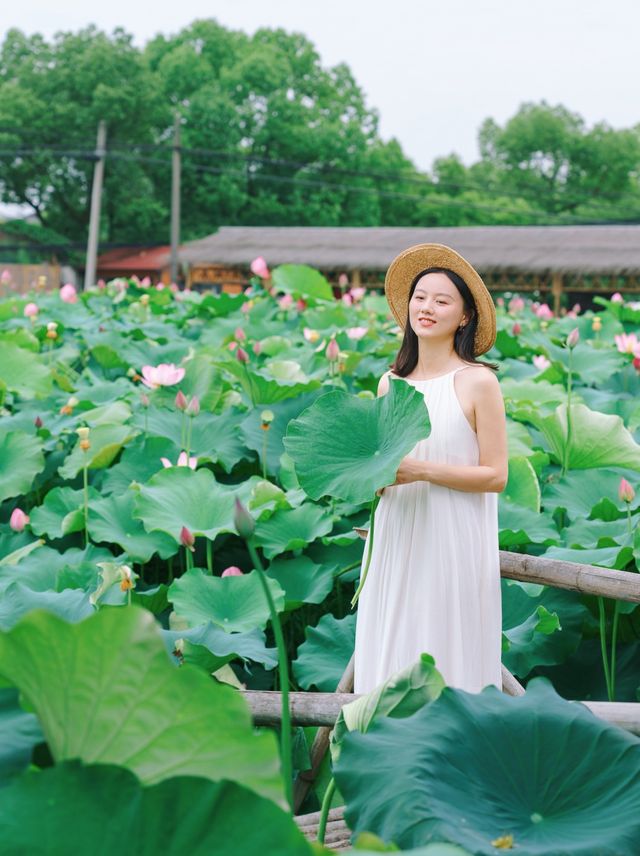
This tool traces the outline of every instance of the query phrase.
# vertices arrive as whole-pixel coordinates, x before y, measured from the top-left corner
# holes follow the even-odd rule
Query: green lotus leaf
[[[199,309],[206,310],[207,314],[217,317],[223,317],[239,310],[247,298],[242,294],[231,294],[223,292],[219,294],[206,294],[202,299],[199,305]]]
[[[240,385],[248,401],[253,404],[266,406],[313,391],[321,386],[321,382],[316,379],[308,379],[304,381],[281,379],[267,376],[261,369],[257,371],[245,364],[235,361],[228,360],[220,365],[227,373],[233,376]]]
[[[400,461],[412,450],[419,440],[426,438],[430,432],[430,422],[423,394],[406,382],[392,379],[388,394],[372,400],[366,399],[337,390],[325,394],[290,423],[284,441],[285,449],[294,461],[300,484],[313,500],[328,495],[355,503],[371,502],[377,489],[394,482]]]
[[[560,535],[552,519],[520,505],[515,505],[501,497],[499,501],[499,535],[500,547],[507,550],[529,544],[543,544],[548,545],[560,543]]]
[[[511,672],[524,679],[536,666],[557,664],[565,661],[577,648],[581,641],[583,626],[590,620],[590,613],[581,601],[578,593],[545,587],[537,594],[531,594],[527,586],[515,581],[502,580],[502,627],[508,646],[502,653],[503,663]]]
[[[254,450],[261,460],[263,456],[264,442],[266,432],[267,450],[267,469],[269,473],[279,473],[280,461],[284,451],[283,440],[289,422],[296,417],[318,397],[317,392],[312,392],[273,404],[270,408],[275,415],[268,431],[264,431],[261,426],[260,410],[256,409],[250,411],[240,424],[241,437],[248,448]],[[288,486],[283,482],[283,487]]]
[[[174,538],[162,532],[146,532],[141,521],[133,516],[136,496],[134,491],[128,490],[121,495],[106,497],[102,499],[92,500],[89,507],[89,535],[94,542],[104,542],[117,544],[124,550],[132,561],[145,564],[156,553],[164,559],[177,553],[177,546]]]
[[[40,592],[34,591],[21,582],[14,582],[3,591],[0,603],[0,630],[10,630],[25,615],[32,610],[43,609],[69,622],[76,622],[86,618],[93,613],[88,594],[80,590],[67,589],[61,592],[51,591]]]
[[[208,458],[214,462],[219,463],[228,473],[241,460],[253,457],[247,450],[237,429],[238,423],[238,416],[232,409],[221,415],[201,412],[192,422],[190,452],[192,456]],[[133,420],[138,428],[145,428],[149,438],[164,438],[172,441],[178,452],[185,448],[188,419],[180,411],[163,408],[149,407],[146,420],[144,414],[138,412]],[[177,454],[168,456],[174,464],[177,459]]]
[[[21,582],[34,591],[45,592],[50,590],[60,591],[66,588],[82,588],[87,591],[95,582],[97,571],[96,562],[114,559],[108,550],[90,544],[84,549],[72,548],[62,552],[47,546],[41,546],[17,558],[14,564],[7,563],[0,567],[0,593],[4,592],[13,582]],[[63,577],[74,577],[78,575],[79,579],[74,579],[72,584],[65,584]],[[36,540],[35,545],[42,544]]]
[[[633,558],[633,551],[631,546],[625,546],[605,547],[597,549],[571,549],[553,546],[544,553],[545,557],[559,560],[591,565],[597,565],[612,569],[623,570]]]
[[[45,461],[42,449],[42,443],[39,438],[21,431],[10,431],[0,437],[0,501],[26,493],[31,489],[34,477],[44,469]]]
[[[81,449],[78,441],[57,472],[65,479],[73,479],[80,473],[86,464],[89,469],[102,469],[108,467],[126,443],[134,437],[136,432],[131,426],[119,424],[102,424],[90,430],[90,449],[86,452]]]
[[[569,548],[588,549],[605,547],[630,545],[633,538],[633,522],[631,534],[629,530],[627,518],[619,518],[612,521],[594,520],[588,520],[584,518],[579,518],[563,530],[564,545]]]
[[[45,364],[42,356],[8,341],[0,341],[0,383],[12,392],[26,399],[45,396],[52,390],[52,379],[51,370]]]
[[[340,620],[329,613],[322,616],[316,627],[306,627],[306,640],[299,646],[297,659],[292,662],[293,672],[297,682],[304,689],[310,689],[312,686],[323,692],[335,692],[337,685],[345,670],[354,651],[355,639],[356,613],[350,613]]]
[[[508,452],[509,458],[514,457],[530,457],[534,452],[532,448],[533,441],[530,433],[524,424],[507,419],[507,430]]]
[[[48,492],[42,505],[32,510],[30,514],[30,524],[33,532],[39,535],[46,535],[50,538],[60,538],[74,532],[82,531],[85,525],[84,516],[84,495],[82,490],[74,490],[68,487],[57,487]],[[95,501],[100,494],[90,486],[89,491],[90,501]]]
[[[214,659],[211,671],[237,658],[262,664],[267,669],[273,669],[277,664],[277,648],[266,648],[264,632],[255,629],[247,632],[237,633],[230,633],[213,623],[209,621],[196,627],[179,630],[163,630],[162,634],[169,653],[174,652],[176,640],[182,639],[191,644],[193,648],[200,647],[205,648]]]
[[[194,358],[187,361],[185,377],[179,386],[187,397],[197,396],[200,404],[201,411],[213,411],[217,409],[225,388],[225,383],[221,371],[208,354],[197,354]]]
[[[557,406],[566,402],[566,391],[561,385],[550,383],[544,380],[526,379],[519,379],[507,377],[501,380],[500,385],[508,410],[527,408],[528,405],[536,409],[542,410]]]
[[[508,466],[508,482],[501,496],[508,502],[528,508],[535,512],[540,512],[541,494],[539,482],[535,471],[527,457],[514,457],[509,459]]]
[[[603,467],[625,467],[640,472],[640,448],[624,425],[620,417],[596,412],[581,404],[572,404],[572,438],[569,459],[569,469],[587,469]],[[567,434],[567,405],[560,405],[551,416],[546,416],[531,412],[527,418],[543,434],[556,458],[561,461],[565,450]]]
[[[401,670],[370,692],[342,707],[331,736],[330,746],[332,759],[335,765],[339,757],[341,744],[345,734],[355,730],[365,733],[376,718],[383,716],[398,718],[405,718],[411,716],[418,710],[438,697],[445,685],[444,679],[435,667],[435,662],[432,656],[423,652],[416,662]]]
[[[24,776],[16,780],[3,792],[4,810],[0,819],[0,832],[6,853],[88,854],[92,852],[117,853],[121,856],[175,856],[211,854],[218,856],[281,856],[285,853],[294,856],[311,856],[313,850],[289,814],[269,800],[233,782],[213,782],[190,776],[177,776],[147,788],[128,770],[109,765],[83,766],[77,762],[67,762],[58,766]]]
[[[298,556],[298,557],[277,559],[272,562],[267,570],[267,574],[278,582],[285,594],[285,610],[289,611],[297,608],[303,603],[321,603],[333,589],[333,573],[332,568],[314,563],[308,556]]]
[[[283,489],[267,480],[260,479],[252,484],[251,489],[250,496],[247,503],[248,510],[257,510],[260,516],[269,517],[275,510],[280,509],[290,508],[291,505]]]
[[[235,532],[233,521],[234,495],[230,489],[219,484],[209,470],[201,469],[194,471],[187,467],[170,467],[155,474],[146,485],[141,485],[134,503],[134,515],[141,519],[148,532],[159,530],[173,536],[178,542],[183,525],[195,536],[204,536],[213,540],[220,532]]]
[[[0,560],[0,566],[7,565],[17,565],[27,556],[31,554],[34,550],[39,549],[45,542],[41,539],[29,542],[2,556]]]
[[[621,476],[625,475],[624,470],[600,467],[596,478],[587,470],[570,471],[557,480],[544,485],[543,489],[542,502],[545,509],[551,511],[560,508],[564,508],[572,520],[582,517],[586,518],[595,516],[593,512],[604,498],[615,505],[615,513],[610,519],[616,519],[625,515],[625,505],[618,500],[618,488]],[[631,507],[637,507],[640,502],[640,493]]]
[[[300,364],[293,360],[270,360],[265,365],[264,373],[269,375],[279,381],[301,383],[306,384],[310,380],[302,370]]]
[[[640,740],[595,716],[578,703],[563,701],[543,678],[529,682],[526,695],[511,698],[491,686],[476,694],[445,687],[439,698],[407,719],[379,718],[365,734],[354,732],[345,736],[334,776],[346,803],[345,821],[353,831],[369,830],[404,849],[438,840],[459,844],[478,856],[496,854],[495,840],[507,835],[513,836],[513,847],[524,856],[633,856],[640,833]]]
[[[160,458],[165,457],[170,461],[176,463],[181,450],[171,440],[159,437],[146,437],[139,435],[124,449],[119,461],[108,469],[104,475],[101,486],[101,494],[123,494],[134,482],[143,483],[147,481],[157,472],[164,468]]]
[[[256,524],[254,535],[255,543],[263,548],[264,553],[267,558],[272,558],[285,551],[303,548],[318,538],[329,533],[333,527],[333,520],[324,508],[310,503],[306,503],[296,508],[290,509],[279,509],[266,519],[260,519]]]
[[[200,569],[194,567],[170,585],[168,596],[177,614],[188,621],[192,627],[209,621],[230,632],[243,632],[258,628],[264,628],[269,618],[269,609],[264,591],[256,570],[242,576],[219,577],[211,576]],[[284,593],[280,585],[272,578],[268,582],[277,611],[284,609]]]
[[[0,692],[0,785],[4,786],[9,780],[27,768],[30,762],[32,751],[35,745],[43,741],[41,729],[34,714],[26,712],[20,707],[17,691],[13,688],[2,688]]]
[[[68,624],[53,615],[40,611],[32,612],[8,633],[0,634],[0,674],[18,688],[31,709],[36,713],[55,763],[76,758],[86,763],[118,764],[132,771],[147,785],[175,776],[198,776],[217,781],[225,778],[242,784],[284,805],[275,735],[267,732],[255,733],[248,707],[237,691],[211,681],[205,674],[187,665],[177,670],[169,659],[156,620],[146,610],[133,606],[102,610],[78,624]]]
[[[319,300],[334,301],[334,296],[330,284],[320,272],[306,265],[300,264],[282,264],[272,270],[272,282],[277,291],[281,291],[291,294],[296,298]]]
[[[261,353],[271,357],[283,354],[292,348],[292,342],[287,338],[280,335],[272,335],[264,337],[260,341],[261,349]]]
[[[128,404],[123,401],[114,401],[82,412],[81,417],[83,422],[92,427],[105,424],[121,424],[127,421],[131,416],[131,410]]]

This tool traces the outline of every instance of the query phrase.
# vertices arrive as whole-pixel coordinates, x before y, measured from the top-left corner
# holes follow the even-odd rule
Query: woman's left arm
[[[479,449],[479,464],[474,466],[444,464],[407,457],[403,459],[397,472],[395,485],[421,480],[458,490],[470,492],[501,492],[506,485],[508,473],[508,459],[505,408],[498,380],[493,373],[482,370],[474,380],[474,408]]]

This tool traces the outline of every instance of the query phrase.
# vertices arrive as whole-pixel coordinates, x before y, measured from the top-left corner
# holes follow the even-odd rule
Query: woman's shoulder
[[[478,391],[482,393],[491,390],[499,390],[499,382],[494,370],[488,366],[478,363],[470,363],[461,368],[465,369],[456,372],[455,376],[456,382]]]

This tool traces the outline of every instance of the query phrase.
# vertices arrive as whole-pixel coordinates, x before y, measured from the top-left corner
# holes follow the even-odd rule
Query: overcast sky
[[[395,137],[418,166],[427,170],[435,157],[457,152],[467,164],[478,158],[477,130],[487,116],[503,124],[527,100],[561,104],[582,116],[589,125],[603,121],[616,129],[640,123],[640,101],[638,95],[638,35],[640,31],[640,4],[635,0],[397,0],[377,6],[373,0],[268,0],[183,0],[144,6],[127,0],[114,0],[101,4],[77,0],[22,0],[18,3],[3,1],[0,10],[0,33],[14,26],[29,34],[39,32],[49,37],[58,30],[76,30],[92,22],[108,32],[120,25],[141,45],[156,33],[173,34],[198,18],[214,17],[223,25],[250,33],[263,26],[302,32],[316,45],[324,66],[346,61],[366,95],[368,105],[379,110],[381,135],[386,139]]]

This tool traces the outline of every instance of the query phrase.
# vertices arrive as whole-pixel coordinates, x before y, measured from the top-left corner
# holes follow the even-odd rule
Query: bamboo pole
[[[612,570],[596,566],[522,554],[500,551],[500,565],[501,577],[535,583],[631,602],[640,602],[640,574],[616,570]]]
[[[360,698],[359,694],[342,692],[330,693],[294,692],[289,694],[292,719],[292,723],[298,725],[320,725],[319,731],[326,732],[326,749],[330,732],[333,727],[343,705]],[[640,734],[640,703],[620,702],[580,701],[598,717],[635,734]],[[276,725],[280,723],[281,707],[280,692],[243,691],[244,696],[250,706],[256,725]],[[506,674],[510,676],[512,692],[505,688],[505,692],[510,695],[522,695],[524,690],[517,680],[505,669]],[[310,771],[305,771],[304,776],[309,779]]]

